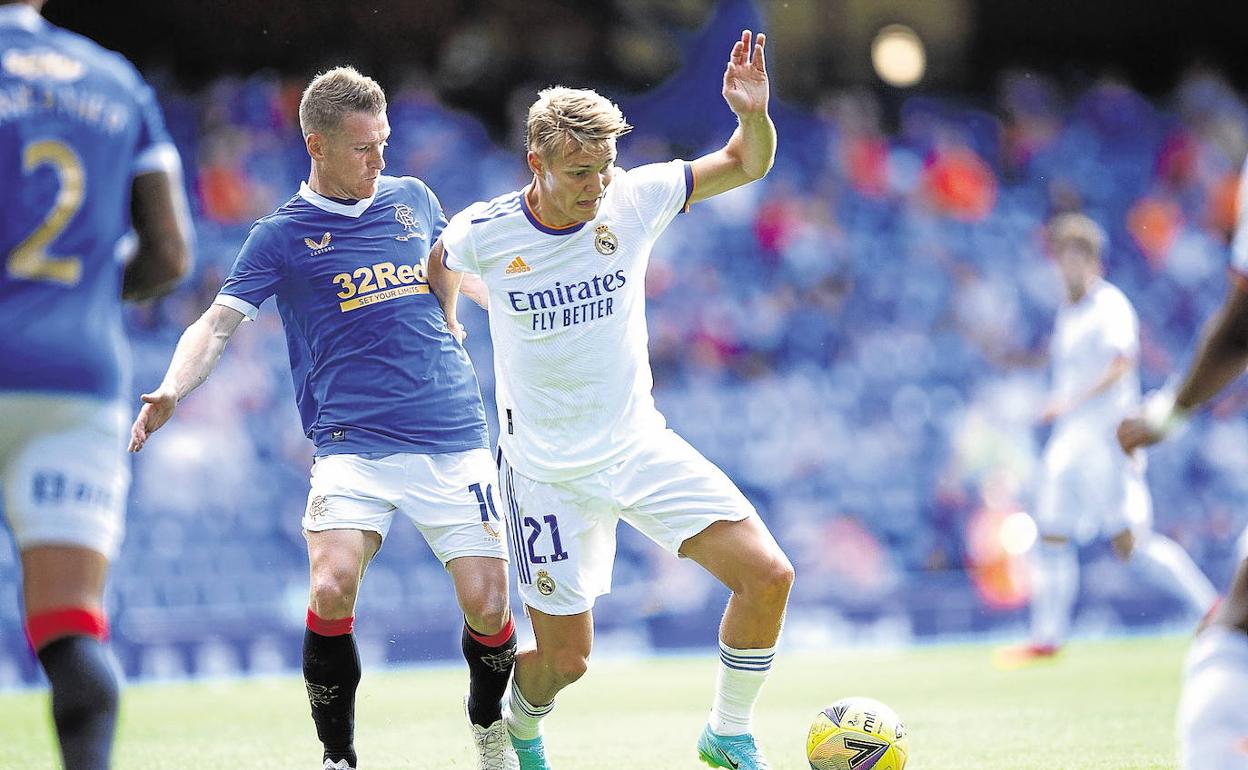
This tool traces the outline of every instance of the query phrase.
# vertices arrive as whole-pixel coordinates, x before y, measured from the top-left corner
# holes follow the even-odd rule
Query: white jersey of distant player
[[[1097,279],[1079,302],[1065,302],[1059,310],[1051,346],[1054,396],[1063,401],[1082,397],[1094,388],[1116,358],[1126,357],[1133,361],[1128,371],[1104,392],[1084,402],[1061,417],[1055,426],[1056,431],[1078,427],[1104,432],[1138,407],[1140,400],[1138,365],[1138,319],[1130,302],[1118,288],[1103,279]],[[1108,441],[1112,434],[1112,428],[1105,433]]]
[[[1232,242],[1232,256],[1231,263],[1232,269],[1243,276],[1248,278],[1248,159],[1246,159],[1240,178],[1238,193],[1239,208],[1236,227]]]
[[[558,230],[543,224],[529,209],[521,191],[472,206],[454,217],[442,235],[448,268],[480,275],[489,290],[489,319],[494,350],[500,445],[511,466],[537,481],[555,482],[586,476],[618,461],[631,449],[666,426],[654,404],[645,313],[645,274],[653,243],[690,199],[693,181],[689,163],[675,161],[627,170],[616,168],[594,221]]]

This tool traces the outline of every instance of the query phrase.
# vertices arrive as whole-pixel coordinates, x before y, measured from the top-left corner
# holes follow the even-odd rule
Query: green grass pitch
[[[911,758],[906,770],[1160,770],[1174,767],[1173,725],[1186,639],[1167,637],[1076,643],[1057,660],[1010,672],[992,667],[990,646],[968,645],[889,651],[852,650],[780,656],[759,705],[756,730],[776,770],[808,770],[803,744],[813,713],[840,697],[855,694],[879,698],[897,709],[910,730]],[[244,768],[319,770],[319,752],[300,679],[287,677],[256,680],[140,685],[127,689],[114,764],[118,770],[186,770]],[[563,694],[545,728],[549,753],[556,770],[676,769],[701,767],[693,747],[706,715],[714,679],[715,657],[595,661],[586,677]],[[357,706],[357,747],[364,770],[473,768],[461,701],[467,669],[433,668],[398,671],[365,671]],[[48,768],[56,766],[45,692],[0,694],[0,768]]]

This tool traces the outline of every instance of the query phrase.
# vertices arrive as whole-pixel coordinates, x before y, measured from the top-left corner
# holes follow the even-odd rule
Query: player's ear
[[[323,160],[325,156],[324,139],[323,135],[313,132],[305,136],[305,144],[308,152],[311,157],[316,160]]]
[[[544,162],[540,154],[532,150],[528,150],[526,157],[528,166],[533,173],[540,176],[544,173]]]

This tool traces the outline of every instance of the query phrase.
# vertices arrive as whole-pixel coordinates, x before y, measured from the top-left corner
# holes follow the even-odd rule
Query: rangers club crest
[[[614,254],[618,247],[618,240],[615,234],[610,231],[608,225],[603,224],[598,226],[595,231],[594,247],[601,254],[607,256]]]
[[[395,236],[395,240],[406,241],[420,236],[420,227],[418,222],[411,207],[405,204],[394,204],[395,214],[395,219],[402,225],[404,229],[403,233]]]

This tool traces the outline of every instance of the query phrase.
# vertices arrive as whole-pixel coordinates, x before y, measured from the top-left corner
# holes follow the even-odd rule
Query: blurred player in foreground
[[[190,260],[190,223],[182,187],[181,166],[152,91],[128,61],[85,38],[47,23],[40,15],[42,0],[0,4],[0,177],[4,216],[0,216],[0,421],[0,484],[4,511],[20,554],[26,634],[51,685],[51,707],[64,767],[73,770],[108,768],[120,695],[116,664],[103,643],[109,629],[101,604],[109,565],[121,546],[130,473],[125,451],[127,393],[130,387],[129,352],[122,325],[122,302],[163,295],[187,271]]]
[[[1051,344],[1053,394],[1041,420],[1054,424],[1044,455],[1042,474],[1037,492],[1036,515],[1040,538],[1033,552],[1031,638],[1029,645],[1005,652],[1006,663],[1054,655],[1064,642],[1079,584],[1079,566],[1074,541],[1097,535],[1109,537],[1115,552],[1160,586],[1178,593],[1198,615],[1206,611],[1217,596],[1213,586],[1177,543],[1152,529],[1152,503],[1145,481],[1143,452],[1128,458],[1115,446],[1114,433],[1117,423],[1139,405],[1138,322],[1134,309],[1121,291],[1102,277],[1101,255],[1106,239],[1100,227],[1083,214],[1062,214],[1050,224],[1050,242],[1067,296],[1059,311]]]
[[[1240,548],[1241,559],[1225,599],[1209,613],[1188,654],[1178,715],[1179,751],[1182,770],[1245,770],[1248,766],[1248,570],[1248,559]],[[1117,431],[1120,444],[1127,454],[1160,441],[1187,421],[1187,417],[1244,372],[1248,362],[1248,228],[1245,224],[1247,173],[1241,182],[1240,195],[1241,216],[1233,247],[1232,284],[1222,307],[1207,324],[1194,359],[1177,391],[1163,390],[1149,396],[1140,415],[1122,421]]]
[[[584,675],[592,644],[594,599],[610,590],[617,522],[621,518],[674,554],[695,560],[733,591],[719,633],[721,665],[711,718],[697,744],[700,757],[712,766],[746,770],[768,767],[750,732],[753,706],[770,669],[793,577],[792,566],[751,505],[722,472],[669,429],[653,403],[644,307],[646,268],[653,243],[676,215],[688,206],[763,177],[773,162],[777,135],[766,110],[769,94],[762,34],[753,45],[748,30],[732,49],[721,92],[740,123],[724,148],[691,162],[675,161],[626,170],[615,167],[617,138],[631,129],[616,106],[593,91],[553,88],[543,91],[529,110],[527,162],[534,179],[526,188],[470,207],[454,217],[442,236],[445,264],[431,254],[430,283],[453,324],[461,272],[479,275],[488,289],[500,425],[500,485],[504,487],[520,592],[532,620],[537,648],[518,654],[507,723],[523,769],[547,769],[539,722],[552,711],[555,694]]]
[[[305,432],[317,448],[303,524],[308,547],[311,587],[303,654],[304,679],[326,769],[355,769],[354,702],[361,671],[353,629],[355,603],[362,577],[398,512],[411,519],[450,574],[466,620],[461,643],[470,671],[469,714],[481,769],[500,770],[516,763],[501,717],[501,702],[514,660],[515,628],[508,611],[506,553],[493,495],[496,478],[475,371],[459,342],[450,334],[438,303],[429,293],[423,261],[446,223],[438,199],[416,178],[382,176],[389,128],[384,94],[376,82],[349,68],[336,68],[315,78],[303,94],[298,113],[311,163],[310,178],[290,200],[254,226],[214,304],[182,336],[163,382],[145,401],[132,429],[131,451],[136,451],[172,416],[175,406],[208,376],[243,318],[254,319],[262,302],[275,295],[286,332],[296,397]]]

